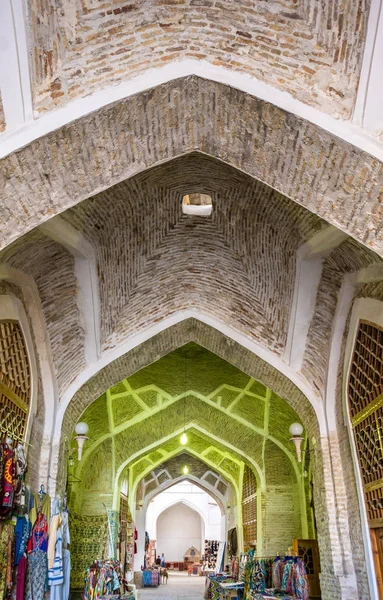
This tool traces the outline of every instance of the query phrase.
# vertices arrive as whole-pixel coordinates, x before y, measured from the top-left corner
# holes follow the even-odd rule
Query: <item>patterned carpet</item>
[[[189,577],[185,574],[177,573],[170,573],[169,575],[168,584],[161,585],[157,588],[145,588],[138,591],[138,600],[155,600],[159,599],[164,600],[203,600],[205,581],[204,577],[193,576]]]

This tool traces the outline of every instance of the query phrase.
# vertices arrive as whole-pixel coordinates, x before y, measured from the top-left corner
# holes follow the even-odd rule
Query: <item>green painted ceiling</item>
[[[136,489],[140,481],[166,460],[180,454],[184,449],[179,443],[179,432],[185,426],[189,428],[187,450],[195,457],[199,457],[236,488],[239,484],[240,476],[246,456],[256,462],[261,469],[266,440],[270,440],[280,447],[294,464],[295,456],[288,429],[291,423],[299,420],[294,410],[283,400],[264,386],[206,349],[194,343],[189,343],[129,377],[107,391],[87,408],[81,418],[88,423],[90,440],[86,444],[83,461],[77,468],[78,474],[92,468],[92,458],[100,447],[111,443],[112,461],[116,473],[124,467],[129,470],[130,489]]]

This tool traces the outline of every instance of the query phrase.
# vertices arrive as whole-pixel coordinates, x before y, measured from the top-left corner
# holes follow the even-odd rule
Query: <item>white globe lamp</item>
[[[289,431],[292,436],[291,440],[295,445],[297,455],[297,459],[300,464],[301,461],[301,446],[303,439],[302,435],[303,433],[303,428],[302,424],[298,423],[294,423],[290,425]]]
[[[186,445],[188,440],[186,433],[185,432],[181,435],[180,440],[181,445]]]
[[[89,426],[84,422],[80,422],[76,424],[75,429],[76,434],[75,439],[77,441],[78,445],[78,461],[81,461],[83,449],[85,441],[89,439],[87,436],[87,434],[89,430]]]

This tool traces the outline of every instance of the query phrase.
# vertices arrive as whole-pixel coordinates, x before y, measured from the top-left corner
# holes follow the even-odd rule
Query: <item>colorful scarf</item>
[[[48,525],[47,520],[45,515],[41,513],[38,513],[36,521],[32,529],[32,534],[28,542],[27,550],[29,554],[30,553],[39,550],[47,552],[48,544]]]
[[[16,466],[15,463],[15,456],[13,450],[6,444],[4,444],[3,449],[3,465],[4,463],[2,478],[0,497],[0,516],[4,518],[8,517],[12,511],[14,499],[15,471]]]

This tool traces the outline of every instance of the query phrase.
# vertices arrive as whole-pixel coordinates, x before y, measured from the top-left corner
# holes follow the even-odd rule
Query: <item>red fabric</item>
[[[25,577],[26,576],[27,560],[24,555],[20,558],[17,569],[16,586],[16,600],[24,600]]]
[[[48,546],[48,525],[47,520],[45,515],[38,512],[36,521],[33,527],[31,536],[28,541],[27,548],[27,552],[30,553],[36,550],[42,550],[47,552]]]
[[[4,443],[3,468],[0,497],[0,515],[5,516],[9,514],[13,508],[15,479],[16,467],[14,451],[5,444]]]

